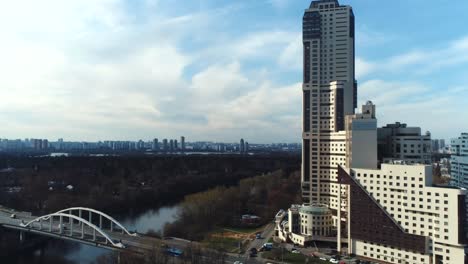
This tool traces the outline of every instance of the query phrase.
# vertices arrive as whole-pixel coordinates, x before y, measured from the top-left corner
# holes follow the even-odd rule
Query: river
[[[48,264],[53,262],[56,263],[62,263],[85,264],[92,263],[100,256],[110,253],[109,250],[67,241],[55,241],[50,243],[49,243],[43,247],[43,256],[40,256],[40,251],[39,250],[28,256],[20,256],[12,257],[11,262],[19,264],[34,263]],[[157,231],[162,231],[163,226],[167,223],[173,222],[179,206],[170,206],[168,207],[163,207],[156,210],[149,210],[144,213],[137,216],[121,217],[116,217],[117,220],[130,231],[136,230],[140,233],[145,233],[150,230]]]

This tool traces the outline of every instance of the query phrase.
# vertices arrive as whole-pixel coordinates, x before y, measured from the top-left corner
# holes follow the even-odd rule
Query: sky
[[[107,139],[128,140],[187,137],[187,141],[203,140],[237,142],[241,137],[253,143],[284,142],[301,142],[302,68],[301,20],[310,0],[75,0],[16,0],[1,2],[0,7],[0,138],[39,138],[94,141]],[[423,131],[431,131],[433,138],[451,138],[468,131],[468,29],[466,25],[467,0],[410,0],[379,1],[375,0],[340,0],[341,4],[352,5],[356,16],[356,69],[360,105],[370,99],[376,104],[379,126],[398,121],[421,127]]]

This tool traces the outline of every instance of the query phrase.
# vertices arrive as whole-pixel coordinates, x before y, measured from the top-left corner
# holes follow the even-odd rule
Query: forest
[[[238,184],[240,180],[279,170],[288,171],[297,170],[300,166],[300,156],[282,155],[269,156],[211,155],[189,155],[187,156],[123,156],[87,157],[0,157],[0,204],[5,206],[38,214],[43,214],[74,206],[85,206],[115,214],[150,209],[181,201],[187,195],[204,191],[214,187],[227,188]],[[258,196],[265,195],[259,190]]]
[[[202,240],[211,231],[216,227],[237,227],[241,225],[240,220],[242,214],[253,214],[261,217],[260,225],[272,221],[274,216],[279,210],[288,208],[291,204],[300,202],[300,170],[281,170],[251,178],[241,180],[239,184],[231,187],[217,187],[207,191],[187,196],[181,204],[177,219],[174,223],[166,225],[164,229],[164,235],[169,236],[181,237],[192,240]]]

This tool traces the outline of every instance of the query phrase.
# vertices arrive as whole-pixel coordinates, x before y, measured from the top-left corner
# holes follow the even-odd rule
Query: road
[[[169,238],[161,239],[150,237],[144,235],[134,236],[123,234],[117,230],[111,231],[107,229],[102,231],[107,235],[115,242],[119,242],[125,245],[125,249],[121,249],[113,247],[105,241],[105,238],[96,231],[96,241],[93,241],[94,229],[85,225],[83,228],[84,238],[81,238],[82,226],[75,220],[72,225],[68,220],[63,222],[63,227],[62,234],[59,233],[59,226],[60,222],[58,217],[54,218],[52,225],[52,232],[50,232],[50,221],[42,221],[42,230],[39,230],[39,223],[35,222],[32,228],[26,228],[21,226],[22,223],[26,223],[37,218],[29,213],[9,210],[0,207],[0,224],[8,228],[13,228],[24,231],[61,239],[66,239],[99,247],[122,251],[128,251],[140,253],[153,250],[159,245],[165,244],[170,247],[174,247],[183,250],[191,246],[200,246],[204,252],[212,249],[203,248],[199,243],[176,238]],[[270,224],[265,229],[262,234],[262,239],[253,240],[249,245],[249,250],[251,247],[260,248],[273,235],[274,229],[274,225]],[[239,260],[245,264],[254,264],[265,263],[259,259],[249,259],[248,254],[240,256],[237,254],[227,254],[226,263],[231,264]],[[10,217],[14,212],[15,218]]]
[[[264,260],[258,255],[257,257],[253,258],[249,258],[250,250],[251,248],[255,248],[258,250],[273,236],[274,232],[275,224],[271,223],[266,226],[265,227],[261,233],[261,238],[259,239],[253,239],[246,248],[246,251],[242,257],[243,259],[243,263],[264,263]]]

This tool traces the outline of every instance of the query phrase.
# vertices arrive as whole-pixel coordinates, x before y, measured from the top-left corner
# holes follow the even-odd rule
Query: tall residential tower
[[[389,153],[393,153],[391,146],[395,146],[395,152],[401,154],[397,142],[404,152],[414,155],[390,155],[398,160],[378,161],[378,138],[376,106],[370,101],[363,105],[360,113],[355,114],[357,87],[354,77],[354,16],[350,6],[341,6],[336,0],[314,0],[305,12],[303,20],[304,68],[303,162],[301,187],[304,205],[291,205],[287,212],[282,210],[275,217],[277,236],[283,241],[290,241],[296,244],[316,246],[315,241],[324,242],[336,241],[337,251],[377,263],[408,264],[432,263],[437,264],[468,263],[465,252],[468,242],[465,229],[466,214],[465,201],[467,193],[466,189],[434,185],[432,166],[425,164],[429,138],[421,135],[419,128],[397,132],[387,127],[381,130],[381,138],[388,139],[381,142],[381,149],[390,149]],[[461,137],[461,146],[468,139]],[[397,137],[391,137],[394,131]]]
[[[308,204],[324,204],[336,209],[337,205],[337,171],[338,165],[345,165],[346,160],[345,155],[346,149],[345,116],[354,114],[357,103],[357,83],[355,79],[354,28],[354,15],[351,7],[340,5],[337,0],[321,0],[312,2],[309,8],[305,12],[303,19],[303,61],[304,65],[303,82],[303,130],[302,189],[303,203]]]

